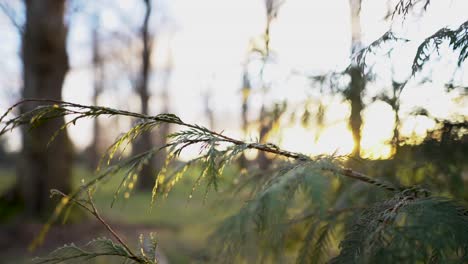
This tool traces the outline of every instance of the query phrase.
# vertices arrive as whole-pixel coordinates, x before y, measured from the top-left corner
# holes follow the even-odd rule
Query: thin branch
[[[235,139],[222,134],[194,124],[186,123],[176,116],[171,114],[163,114],[152,116],[104,107],[94,106],[89,106],[73,103],[56,100],[44,99],[24,99],[9,108],[7,112],[0,118],[1,123],[4,117],[16,107],[29,102],[39,102],[51,104],[61,108],[65,113],[76,114],[84,117],[89,116],[94,117],[100,115],[117,115],[133,117],[152,121],[177,125],[189,128],[201,133],[214,136],[217,141],[229,143],[235,145],[245,145],[247,149],[253,149],[274,154],[295,160],[306,161],[311,161],[310,157],[303,154],[284,150],[273,144],[269,143],[264,144],[258,143],[250,143]],[[343,176],[357,180],[380,187],[389,191],[394,192],[399,190],[399,188],[368,176],[360,172],[355,171],[349,168],[331,169],[333,168],[322,168],[322,170],[334,172]],[[0,136],[7,130],[12,129],[22,124],[16,122],[20,121],[18,117],[5,122],[5,126],[0,132]],[[199,143],[208,143],[214,139],[208,137],[206,138],[200,138],[196,140],[187,139],[179,143],[185,144],[188,143],[194,144]],[[165,146],[172,146],[178,142],[172,142]],[[90,186],[96,181],[91,181],[86,187]],[[79,108],[77,110],[72,108]]]
[[[64,197],[69,199],[76,204],[90,213],[97,219],[102,223],[109,232],[126,250],[130,255],[130,259],[132,259],[138,261],[142,259],[133,253],[133,252],[120,236],[115,232],[112,228],[102,217],[99,213],[93,201],[91,193],[89,189],[87,189],[88,202],[91,207],[92,208],[87,207],[83,202],[73,198],[63,193],[58,190],[54,190],[54,193],[56,193]]]
[[[369,207],[361,206],[358,206],[354,207],[350,207],[339,209],[330,209],[325,212],[330,216],[334,216],[339,215],[345,213],[351,212],[368,208]],[[286,224],[291,225],[292,225],[308,220],[308,219],[316,217],[320,215],[320,213],[314,212],[310,212],[312,213],[305,214],[298,217],[294,218]]]
[[[92,198],[89,188],[87,192],[88,196],[89,202],[91,206],[94,213],[93,214],[106,228],[119,242],[129,253],[132,257],[138,258],[127,245],[123,240],[110,226],[101,216],[98,211],[92,199]]]
[[[17,29],[18,33],[22,34],[24,30],[23,26],[18,22],[16,16],[15,11],[11,7],[4,3],[0,3],[0,8],[8,19],[9,19],[12,25]]]

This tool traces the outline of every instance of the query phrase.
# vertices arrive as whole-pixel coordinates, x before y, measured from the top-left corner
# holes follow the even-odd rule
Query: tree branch
[[[0,118],[1,123],[7,114],[20,105],[31,102],[35,102],[53,104],[55,108],[70,114],[79,115],[79,118],[84,117],[95,117],[99,115],[107,115],[111,116],[118,115],[139,118],[143,120],[150,120],[156,122],[167,123],[189,128],[205,134],[214,136],[217,141],[229,143],[235,145],[245,145],[247,149],[253,149],[274,154],[295,160],[306,161],[311,161],[310,157],[306,155],[281,149],[276,145],[269,143],[264,144],[258,143],[250,143],[239,140],[208,129],[204,127],[184,122],[178,117],[172,114],[163,114],[152,116],[104,107],[96,106],[90,106],[56,100],[44,99],[24,99],[9,108],[7,112]],[[361,173],[345,167],[339,169],[327,168],[323,168],[324,171],[330,171],[352,179],[368,183],[392,192],[398,191],[400,189],[390,184],[373,178]],[[0,136],[10,129],[12,129],[24,123],[20,118],[25,116],[20,116],[5,122],[5,126],[0,132]],[[189,138],[181,143],[188,143],[193,144],[210,141],[214,138],[203,138],[195,140]],[[178,142],[171,142],[165,146],[175,146]],[[22,114],[27,115],[28,113]],[[84,186],[89,187],[90,185]]]

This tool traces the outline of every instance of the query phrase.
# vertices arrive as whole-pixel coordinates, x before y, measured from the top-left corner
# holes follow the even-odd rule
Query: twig
[[[351,207],[339,209],[330,209],[325,212],[330,216],[334,216],[350,212],[367,208],[368,207],[363,206],[360,206],[356,207]],[[311,213],[302,215],[299,217],[294,218],[286,224],[291,225],[292,225],[305,221],[309,219],[317,216],[321,214],[320,213],[314,212]]]
[[[94,213],[93,214],[106,228],[119,242],[128,252],[132,257],[138,258],[127,245],[123,240],[110,226],[101,216],[95,206],[89,189],[87,191],[89,202],[91,206]]]
[[[22,34],[24,30],[23,26],[21,25],[20,24],[17,20],[15,12],[11,7],[6,4],[2,3],[0,3],[0,8],[8,19],[9,19],[11,23],[18,31],[18,33]]]
[[[91,207],[91,209],[82,202],[63,193],[57,190],[54,190],[54,193],[56,193],[68,199],[87,211],[100,221],[111,234],[126,250],[130,255],[130,258],[137,261],[141,261],[141,258],[134,254],[133,252],[120,236],[115,232],[112,228],[102,217],[99,213],[93,201],[90,189],[87,189],[88,202]]]
[[[245,145],[247,149],[255,149],[260,151],[272,153],[277,155],[296,160],[307,161],[312,159],[304,154],[289,151],[281,149],[273,144],[249,143],[236,139],[227,136],[200,126],[184,122],[176,116],[168,114],[164,114],[152,116],[104,107],[93,106],[89,106],[57,100],[43,99],[25,99],[10,107],[8,110],[0,119],[0,123],[3,118],[17,106],[30,102],[40,102],[59,105],[64,109],[73,114],[77,114],[85,116],[114,115],[128,116],[145,120],[152,120],[158,122],[178,125],[215,136],[217,141],[230,143],[236,145]],[[400,189],[388,183],[375,179],[364,174],[353,170],[349,168],[334,169],[328,168],[324,168],[321,170],[331,171],[347,177],[380,187],[389,191],[394,192]],[[13,128],[19,125],[14,123],[15,119],[7,121],[0,135],[9,128]],[[205,138],[207,139],[186,140],[182,143],[188,143],[192,144],[211,141],[213,138]],[[73,111],[73,109],[68,109],[67,107],[92,110],[92,113],[87,112]],[[165,145],[170,147],[175,142]],[[90,185],[85,186],[89,187]]]

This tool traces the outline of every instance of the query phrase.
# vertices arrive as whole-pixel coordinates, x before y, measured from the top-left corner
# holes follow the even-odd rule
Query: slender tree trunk
[[[251,87],[250,82],[248,75],[247,69],[244,69],[242,87],[241,91],[242,93],[241,117],[242,121],[242,131],[245,139],[247,137],[249,121],[248,118],[249,105],[248,103],[251,91]],[[242,168],[246,168],[248,165],[248,161],[244,153],[242,153],[240,158],[239,159],[239,166]]]
[[[272,129],[273,125],[273,121],[269,120],[271,119],[267,117],[268,114],[264,106],[261,108],[260,119],[260,124],[259,139],[260,143],[267,143],[268,137],[267,139],[268,134]],[[258,155],[257,159],[259,167],[262,170],[267,170],[270,166],[272,162],[272,160],[268,158],[268,157],[265,152],[259,152]]]
[[[277,8],[275,5],[278,3],[274,0],[267,0],[265,1],[267,16],[267,21],[264,34],[265,47],[264,64],[265,65],[267,59],[270,55],[270,31],[271,23],[276,16],[277,12]],[[259,124],[259,139],[260,143],[266,143],[268,134],[272,128],[273,122],[268,118],[268,114],[264,103],[263,103],[260,111]],[[267,156],[265,152],[259,152],[257,156],[257,162],[261,170],[267,170],[270,166],[272,162]],[[261,73],[262,81],[263,79],[263,68]]]
[[[362,100],[362,94],[365,87],[365,80],[361,70],[356,66],[352,66],[349,70],[351,81],[348,93],[347,98],[351,105],[351,112],[349,120],[349,125],[351,129],[354,141],[354,146],[353,150],[352,155],[357,157],[360,156],[361,135],[362,119],[361,113],[364,107]]]
[[[43,98],[61,100],[62,85],[69,67],[66,46],[67,29],[64,23],[65,0],[46,0],[40,1],[26,0],[26,20],[22,42],[22,53],[24,85],[22,94],[24,98]],[[50,200],[50,189],[58,189],[65,193],[69,192],[71,188],[71,175],[73,152],[73,148],[66,131],[62,131],[47,150],[46,145],[50,138],[64,123],[64,118],[56,118],[34,129],[23,129],[22,141],[23,147],[18,166],[19,185],[25,204],[26,213],[34,218],[47,215],[53,206]],[[23,106],[21,110],[23,113],[34,108],[38,105],[29,104]]]
[[[394,109],[395,125],[394,123],[393,137],[392,139],[393,151],[395,155],[398,152],[400,140],[399,139],[399,134],[400,122],[401,124],[400,119],[398,111],[399,111],[398,109]]]
[[[349,125],[353,134],[354,146],[352,155],[358,157],[360,156],[361,148],[361,134],[362,120],[361,113],[364,107],[362,100],[362,98],[366,83],[364,74],[361,68],[357,65],[352,65],[348,72],[351,78],[351,81],[346,96],[351,105],[351,112],[349,120]],[[351,15],[352,51],[353,53],[357,51],[361,48],[361,33],[360,18],[361,0],[349,0]]]
[[[208,120],[208,123],[209,129],[214,130],[216,130],[215,127],[214,113],[213,110],[210,105],[212,91],[210,90],[207,91],[203,93],[204,112]]]
[[[242,123],[242,128],[244,135],[245,136],[246,136],[248,128],[249,121],[248,120],[248,116],[249,106],[248,102],[250,95],[251,91],[251,87],[250,82],[247,71],[246,69],[243,74],[243,86],[241,91],[242,93],[242,104],[241,109]]]
[[[393,152],[394,156],[398,152],[400,143],[400,139],[399,130],[401,125],[400,114],[399,116],[400,103],[399,98],[401,91],[401,84],[394,82],[393,85],[393,95],[391,107],[394,112],[394,117],[395,121],[394,125],[392,141]]]
[[[149,112],[149,91],[148,87],[151,68],[152,40],[149,31],[149,21],[152,11],[151,0],[143,0],[145,7],[145,14],[140,34],[143,47],[141,55],[141,68],[137,91],[139,95],[141,103],[141,113],[147,115]],[[142,190],[150,190],[153,188],[155,176],[155,171],[152,159],[142,169],[140,173],[139,184],[139,188]],[[147,150],[153,146],[150,132],[144,132],[133,145],[133,150],[134,154],[138,154]]]
[[[103,90],[103,70],[99,39],[99,17],[96,15],[93,27],[92,36],[93,58],[94,89],[94,92],[92,98],[92,105],[98,105],[98,100]],[[101,131],[99,122],[99,118],[93,118],[93,139],[92,143],[90,147],[90,165],[91,169],[96,169],[98,165],[101,155]]]
[[[164,71],[162,86],[163,90],[161,95],[162,109],[162,113],[168,113],[170,109],[169,108],[169,90],[168,92],[169,85],[169,81],[172,75],[173,66],[171,52],[169,52],[169,58]],[[160,127],[156,130],[157,136],[156,135],[155,146],[160,147],[167,145],[167,137],[170,131],[170,125],[166,123],[160,125]],[[165,163],[167,156],[166,148],[161,150],[155,155],[155,159],[154,166],[155,164],[155,169],[158,173],[162,169]]]
[[[287,105],[283,102],[282,104],[275,104],[273,109],[269,111],[263,105],[262,107],[260,117],[260,126],[259,137],[260,143],[267,143],[270,133],[272,132],[277,128],[282,115],[283,115]],[[265,152],[259,152],[257,160],[258,160],[259,166],[260,169],[265,170],[269,168],[273,161],[267,156]]]

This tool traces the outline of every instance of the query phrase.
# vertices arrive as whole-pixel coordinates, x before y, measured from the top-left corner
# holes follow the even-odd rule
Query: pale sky
[[[242,72],[247,59],[249,46],[252,40],[261,40],[266,20],[263,0],[158,0],[154,8],[159,10],[152,19],[152,30],[159,33],[153,62],[156,66],[151,90],[154,95],[161,93],[161,81],[157,71],[167,62],[169,51],[172,55],[173,70],[169,85],[171,110],[186,121],[208,125],[204,112],[202,95],[208,91],[212,93],[210,104],[215,113],[216,130],[241,138],[240,125],[240,112]],[[256,119],[261,102],[269,104],[285,100],[293,104],[302,102],[309,96],[318,100],[320,96],[315,88],[311,87],[305,76],[291,75],[294,71],[315,74],[341,70],[349,64],[351,33],[348,0],[286,0],[279,10],[278,16],[271,25],[271,47],[275,59],[266,69],[264,78],[273,84],[266,96],[255,86],[251,100],[251,120]],[[396,46],[391,61],[397,78],[406,78],[411,70],[411,63],[417,47],[422,40],[444,26],[457,26],[467,19],[468,2],[463,0],[441,1],[432,1],[426,13],[420,18],[408,17],[404,22],[400,17],[391,22],[383,19],[388,9],[387,0],[364,0],[361,15],[364,44],[368,44],[379,37],[391,27],[400,36],[412,41]],[[408,113],[418,106],[425,107],[436,117],[448,117],[455,114],[468,116],[468,109],[466,100],[459,105],[454,100],[456,93],[448,94],[444,92],[443,84],[449,81],[455,69],[456,56],[446,49],[441,53],[445,59],[427,65],[421,76],[431,76],[435,82],[418,86],[419,76],[410,82],[402,95],[401,113],[404,123],[402,130],[403,135],[422,135],[434,125],[425,118],[408,118]],[[340,97],[327,97],[320,98],[328,102],[327,127],[318,141],[314,142],[316,128],[303,128],[298,125],[283,129],[282,139],[276,138],[284,148],[311,154],[330,153],[348,154],[351,150],[353,142],[346,124],[349,108]],[[92,92],[92,76],[88,66],[91,60],[89,25],[86,16],[77,14],[71,17],[71,26],[69,38],[69,50],[72,68],[66,79],[63,96],[64,100],[81,103],[90,103]],[[383,103],[377,102],[368,106],[364,113],[363,141],[362,146],[366,155],[375,157],[384,156],[391,150],[385,143],[391,136],[393,125],[393,117],[390,107]],[[4,64],[0,73],[1,91],[0,110],[4,111],[14,100],[5,97],[13,87],[19,88],[19,77],[18,37],[4,16],[0,15],[0,30],[5,41],[0,48]],[[138,101],[133,94],[125,75],[108,78],[107,89],[100,103],[108,106],[125,108],[138,111]],[[101,14],[102,26],[106,31],[121,30],[128,31],[135,28],[142,17],[140,8],[131,1],[107,1],[120,4],[127,19],[123,22],[114,12],[120,8],[108,8]],[[371,58],[380,79],[368,87],[366,102],[374,95],[386,88],[390,74],[390,61],[378,53],[375,58]],[[79,123],[69,131],[74,142],[81,148],[90,143],[91,121]],[[466,86],[468,74],[466,66],[457,71],[456,80]],[[156,114],[160,111],[158,97],[153,96],[151,111]],[[16,140],[10,140],[11,148],[17,147]],[[256,139],[255,131],[251,131],[250,137]],[[158,28],[163,23],[166,29]],[[250,66],[254,72],[257,66]]]

